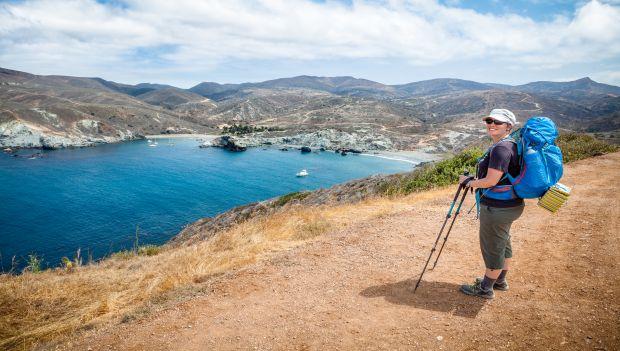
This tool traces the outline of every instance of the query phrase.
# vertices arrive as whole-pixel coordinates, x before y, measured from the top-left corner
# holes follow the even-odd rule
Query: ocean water
[[[349,180],[379,173],[387,174],[411,170],[415,164],[405,162],[352,154],[345,157],[331,152],[301,154],[298,150],[285,151],[255,148],[241,153],[233,153],[217,148],[198,148],[199,141],[189,138],[173,140],[174,145],[169,145],[167,140],[159,140],[158,147],[149,147],[146,140],[98,146],[90,148],[43,151],[42,157],[34,159],[0,154],[0,249],[2,270],[7,271],[14,265],[16,269],[23,268],[29,254],[36,254],[43,259],[43,267],[58,266],[63,255],[72,258],[79,248],[83,257],[97,259],[134,245],[136,227],[139,226],[139,244],[162,244],[179,232],[183,226],[201,218],[215,215],[236,206],[273,197],[295,191],[323,188]],[[309,176],[300,179],[294,175],[302,169],[307,169]]]

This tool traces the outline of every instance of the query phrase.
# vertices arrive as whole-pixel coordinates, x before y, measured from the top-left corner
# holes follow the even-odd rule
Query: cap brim
[[[489,118],[506,123],[510,124],[512,125],[511,121],[505,117],[503,116],[487,116],[482,118],[483,121]]]

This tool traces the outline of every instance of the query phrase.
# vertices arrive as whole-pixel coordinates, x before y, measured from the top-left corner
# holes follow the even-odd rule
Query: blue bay
[[[295,191],[323,188],[352,179],[379,173],[387,174],[412,170],[410,163],[360,155],[343,156],[330,152],[302,154],[295,150],[286,152],[275,149],[253,149],[240,153],[233,153],[214,148],[199,149],[196,139],[175,139],[173,147],[165,140],[160,140],[158,147],[148,147],[147,141],[141,141],[97,146],[93,148],[69,149],[43,152],[43,157],[35,159],[17,158],[4,154],[0,155],[0,251],[4,271],[9,270],[13,255],[18,261],[18,267],[22,267],[29,254],[35,253],[44,258],[44,266],[57,266],[63,256],[73,257],[79,247],[85,257],[89,251],[96,260],[118,250],[132,248],[136,226],[140,227],[139,244],[160,244],[166,242],[186,225],[198,219],[215,215],[236,206],[270,198]],[[294,175],[302,169],[307,169],[310,175],[301,179]]]

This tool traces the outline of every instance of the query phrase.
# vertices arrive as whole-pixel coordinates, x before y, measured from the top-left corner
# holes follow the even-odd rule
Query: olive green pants
[[[513,222],[520,217],[524,209],[524,205],[507,208],[489,207],[491,206],[481,205],[480,212],[480,228],[479,233],[481,252],[487,269],[503,269],[505,258],[512,258],[512,250],[510,238],[510,229]]]

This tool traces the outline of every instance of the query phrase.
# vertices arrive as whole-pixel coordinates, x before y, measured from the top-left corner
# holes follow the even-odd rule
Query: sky
[[[400,84],[434,78],[455,78],[516,85],[538,80],[567,81],[587,76],[599,82],[620,86],[620,0],[567,1],[563,0],[483,0],[477,1],[449,0],[112,0],[0,0],[0,67],[46,75],[53,74],[102,78],[129,84],[144,82],[168,84],[188,88],[204,81],[224,83],[254,82],[300,75],[331,76],[351,76],[373,80],[386,84]]]

